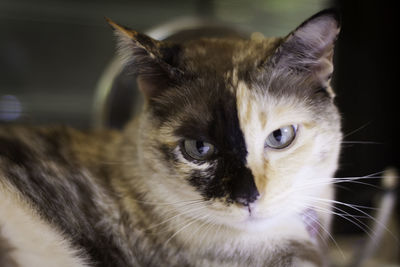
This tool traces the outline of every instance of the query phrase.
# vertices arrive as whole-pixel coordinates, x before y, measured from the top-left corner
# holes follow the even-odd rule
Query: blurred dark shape
[[[400,145],[399,132],[400,128],[399,113],[398,61],[399,49],[397,40],[399,16],[394,1],[384,2],[370,0],[356,1],[339,0],[335,2],[342,12],[342,28],[336,53],[335,87],[337,94],[337,102],[343,115],[343,129],[345,136],[340,168],[338,177],[347,177],[367,175],[377,173],[375,176],[381,176],[384,169],[389,166],[393,166],[400,170]],[[383,191],[365,184],[342,184],[348,189],[338,188],[337,198],[341,201],[367,206],[373,206],[374,198]],[[355,224],[336,216],[335,231],[339,233],[350,233],[363,232]],[[381,179],[364,179],[359,182],[380,186]],[[338,207],[351,214],[365,215],[347,207],[338,205]],[[369,218],[358,218],[364,223],[372,223]],[[400,214],[400,205],[397,205],[397,215]]]

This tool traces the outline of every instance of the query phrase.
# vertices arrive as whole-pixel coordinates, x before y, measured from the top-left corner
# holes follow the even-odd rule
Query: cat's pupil
[[[273,135],[276,141],[278,141],[280,143],[282,139],[282,133],[281,129],[279,129],[275,131],[274,130]]]
[[[280,128],[274,131],[267,137],[266,142],[266,146],[271,147],[269,148],[281,149],[289,145],[294,139],[296,135],[296,131],[297,127],[294,125],[289,125]]]
[[[213,145],[209,143],[204,141],[187,139],[182,144],[181,148],[184,153],[192,159],[201,160],[205,160],[207,159],[214,154],[215,150],[214,146]]]
[[[196,147],[199,153],[200,154],[202,155],[207,154],[207,153],[210,149],[210,147],[205,145],[203,141],[196,141]]]

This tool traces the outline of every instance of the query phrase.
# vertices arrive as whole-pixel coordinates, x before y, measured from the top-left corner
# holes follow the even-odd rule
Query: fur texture
[[[0,195],[14,207],[15,213],[1,206],[0,242],[9,246],[0,246],[0,265],[7,261],[23,266],[27,265],[20,251],[30,251],[49,266],[53,264],[51,256],[61,251],[65,259],[56,256],[57,266],[154,266],[320,266],[326,264],[320,239],[325,235],[330,223],[329,205],[316,204],[316,198],[333,198],[330,180],[336,170],[341,138],[339,113],[333,103],[333,92],[329,85],[331,75],[333,47],[339,30],[337,14],[331,10],[314,15],[286,37],[251,40],[203,39],[177,43],[161,42],[109,21],[116,30],[127,66],[136,73],[139,86],[145,97],[143,112],[128,125],[123,132],[85,133],[66,128],[31,128],[12,126],[0,129]],[[282,149],[272,148],[265,142],[271,134],[281,141],[285,125],[294,131],[294,139]],[[20,237],[9,234],[10,225],[23,229],[42,229],[26,235],[26,242],[17,243]],[[190,140],[201,153],[206,143],[214,152],[205,158],[194,157],[187,148]],[[42,244],[54,243],[47,256],[33,245],[41,238]],[[21,214],[19,224],[10,223],[17,218]]]

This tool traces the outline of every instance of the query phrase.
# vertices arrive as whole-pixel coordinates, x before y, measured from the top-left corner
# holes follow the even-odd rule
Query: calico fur
[[[333,199],[333,188],[328,184],[337,167],[341,138],[339,113],[333,103],[333,92],[329,84],[332,71],[333,44],[339,31],[337,14],[331,10],[319,13],[304,23],[286,37],[251,40],[210,39],[190,40],[181,43],[161,42],[109,21],[116,31],[127,66],[135,73],[146,102],[142,113],[130,122],[122,132],[84,132],[65,127],[40,127],[8,126],[0,128],[0,199],[10,204],[0,206],[0,265],[28,266],[30,254],[39,266],[322,266],[326,264],[321,241],[330,225],[329,205],[316,204],[314,200],[320,198]],[[268,148],[265,144],[268,135],[286,125],[296,125],[297,134],[292,144],[281,150]],[[217,151],[206,160],[193,159],[185,150],[185,140],[198,140],[212,144]],[[310,227],[319,234],[316,238],[308,231]],[[23,230],[28,234],[23,238],[16,233]]]

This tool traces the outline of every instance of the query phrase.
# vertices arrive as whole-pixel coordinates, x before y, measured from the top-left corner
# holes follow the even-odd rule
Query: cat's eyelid
[[[178,145],[178,148],[183,158],[189,162],[194,163],[197,165],[201,165],[204,163],[210,162],[216,159],[216,158],[218,154],[218,149],[213,143],[201,140],[188,138],[187,138],[182,139],[181,140]],[[205,143],[209,143],[212,147],[213,151],[213,153],[210,157],[203,160],[201,159],[197,159],[191,156],[185,149],[185,141],[190,141],[188,140],[196,141],[200,141]]]
[[[295,131],[296,131],[297,134],[297,132],[300,127],[301,124],[299,123],[286,123],[278,127],[273,129],[274,130],[269,131],[268,134],[270,134],[275,131],[284,127],[291,126],[293,126]]]
[[[181,136],[179,139],[178,144],[182,143],[186,140],[194,140],[208,143],[215,146],[215,143],[210,140],[209,138],[205,138],[204,136],[199,136],[195,137],[191,136]]]

